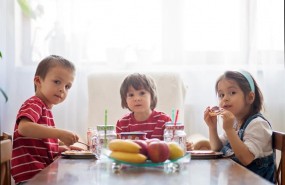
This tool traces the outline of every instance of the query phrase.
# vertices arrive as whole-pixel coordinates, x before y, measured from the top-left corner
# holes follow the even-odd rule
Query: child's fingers
[[[186,147],[187,151],[192,150],[193,150],[193,142],[186,141]]]
[[[75,133],[76,143],[79,139],[79,136],[76,134]]]
[[[70,150],[80,150],[78,151],[85,150],[83,148],[76,146],[72,145],[68,148],[70,148]]]

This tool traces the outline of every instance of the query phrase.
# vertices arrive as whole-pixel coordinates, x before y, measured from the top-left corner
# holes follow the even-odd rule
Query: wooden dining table
[[[119,169],[115,168],[114,167],[115,162],[106,157],[102,157],[100,160],[92,159],[67,159],[60,156],[58,159],[31,179],[26,185],[157,185],[161,184],[166,185],[248,185],[256,184],[261,185],[272,184],[247,169],[228,158],[216,159],[191,159],[187,162],[182,163],[176,170],[169,170],[169,167],[166,168],[162,166],[139,167],[126,165],[121,165]]]

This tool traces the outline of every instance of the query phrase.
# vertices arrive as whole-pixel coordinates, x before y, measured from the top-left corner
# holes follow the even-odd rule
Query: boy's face
[[[50,108],[54,105],[58,104],[64,101],[72,85],[74,78],[74,72],[73,72],[69,69],[60,66],[56,66],[56,67],[51,68],[44,79],[43,79],[38,76],[35,77],[34,81],[36,85],[36,96],[37,96],[43,100],[46,105]]]
[[[128,89],[126,100],[128,107],[132,112],[137,113],[149,113],[151,110],[150,106],[151,104],[151,94],[147,91],[144,89],[135,90],[131,85]]]

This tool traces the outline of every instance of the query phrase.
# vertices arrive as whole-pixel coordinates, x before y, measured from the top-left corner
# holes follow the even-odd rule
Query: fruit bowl
[[[109,159],[113,161],[113,169],[116,168],[121,168],[122,165],[124,165],[136,167],[158,167],[173,166],[173,164],[175,164],[174,166],[178,167],[179,169],[180,164],[185,163],[189,163],[191,158],[189,153],[187,153],[182,157],[178,158],[174,160],[167,160],[164,162],[158,163],[154,163],[150,160],[146,160],[146,162],[142,163],[132,163],[119,160],[113,158],[109,156],[109,153],[111,152],[106,151],[108,152],[104,152],[104,153]]]

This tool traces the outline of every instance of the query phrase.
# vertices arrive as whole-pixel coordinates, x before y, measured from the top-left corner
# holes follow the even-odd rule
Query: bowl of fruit
[[[128,165],[140,167],[150,167],[161,166],[171,164],[176,164],[181,163],[190,162],[190,155],[184,152],[182,148],[177,143],[173,142],[168,142],[162,141],[158,139],[136,140],[131,140],[115,139],[110,142],[108,146],[109,149],[107,153],[105,153],[110,159],[114,161],[116,167],[123,165]]]

